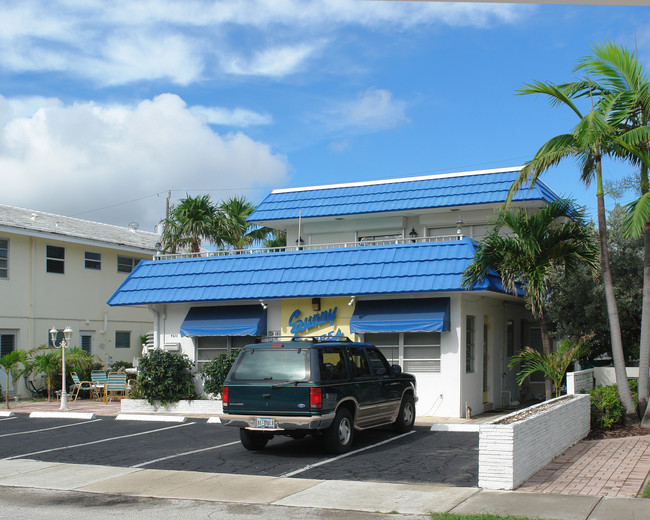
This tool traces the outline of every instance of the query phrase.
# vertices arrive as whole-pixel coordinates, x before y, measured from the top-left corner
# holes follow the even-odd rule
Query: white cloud
[[[319,118],[326,121],[327,125],[334,130],[348,130],[354,132],[363,131],[363,132],[384,130],[398,126],[409,121],[405,114],[406,102],[395,99],[389,90],[372,88],[361,93],[356,100],[343,102],[322,114]]]
[[[309,59],[329,41],[336,39],[337,31],[344,27],[360,27],[378,31],[420,28],[425,29],[439,25],[481,27],[516,23],[529,14],[535,6],[483,3],[400,2],[333,0],[154,0],[79,1],[24,0],[0,5],[0,68],[23,72],[64,72],[92,80],[101,85],[114,85],[143,80],[169,80],[176,84],[186,85],[208,76],[225,74],[281,77],[302,71]],[[222,69],[213,71],[215,54]]]
[[[210,124],[238,127],[244,127],[271,124],[273,120],[271,115],[267,114],[263,114],[243,108],[228,109],[221,107],[207,107],[206,106],[192,106],[190,110],[203,121]]]
[[[278,185],[286,181],[288,165],[285,157],[274,153],[268,145],[254,140],[242,133],[217,134],[188,108],[182,98],[172,94],[163,94],[134,106],[79,103],[69,105],[46,99],[38,109],[32,101],[0,98],[0,113],[22,107],[22,117],[5,117],[6,121],[0,128],[0,169],[3,173],[3,203],[70,215],[123,202],[170,189],[193,190],[231,189],[235,191],[213,194],[213,198],[243,193],[256,186]],[[163,215],[164,207],[160,201],[155,206],[146,202],[118,207],[105,214],[84,213],[83,217],[124,225],[137,220],[143,229],[152,229]]]

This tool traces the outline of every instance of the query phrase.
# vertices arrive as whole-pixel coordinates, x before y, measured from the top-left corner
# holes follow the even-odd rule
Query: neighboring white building
[[[500,408],[523,397],[507,364],[522,345],[541,346],[540,332],[523,305],[522,298],[506,293],[495,275],[467,291],[460,284],[462,272],[471,262],[476,242],[484,236],[497,206],[502,204],[520,168],[505,169],[290,189],[274,190],[249,217],[250,222],[286,231],[288,247],[283,251],[259,251],[203,253],[196,258],[175,254],[141,263],[108,301],[113,306],[150,305],[154,313],[154,346],[185,353],[200,366],[221,352],[253,342],[283,336],[344,336],[377,344],[392,363],[416,375],[418,388],[417,415],[463,417],[469,406],[474,414],[493,408]],[[541,182],[534,189],[516,194],[512,205],[534,211],[558,197]],[[525,392],[543,395],[543,384],[532,383]]]
[[[52,327],[62,330],[69,325],[74,331],[72,343],[95,355],[106,364],[116,360],[131,361],[140,354],[142,348],[140,337],[152,329],[152,314],[146,307],[108,308],[106,300],[140,261],[153,256],[160,235],[139,230],[136,225],[126,228],[0,204],[0,356],[17,349],[27,350],[50,343],[48,332]],[[4,371],[0,383],[5,386]]]

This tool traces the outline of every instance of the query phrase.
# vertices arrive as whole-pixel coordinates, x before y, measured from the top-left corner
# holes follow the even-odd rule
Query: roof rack
[[[280,342],[284,341],[297,342],[321,343],[328,342],[352,342],[352,340],[346,336],[338,337],[338,338],[322,336],[307,337],[289,336],[276,336],[272,337],[267,337],[267,342]]]

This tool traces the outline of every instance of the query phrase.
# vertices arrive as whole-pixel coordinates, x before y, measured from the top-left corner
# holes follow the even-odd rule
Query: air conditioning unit
[[[180,351],[181,347],[180,343],[165,343],[164,346],[164,350],[169,351]]]
[[[268,337],[280,337],[281,335],[281,331],[277,330],[270,330],[272,331],[268,331]]]

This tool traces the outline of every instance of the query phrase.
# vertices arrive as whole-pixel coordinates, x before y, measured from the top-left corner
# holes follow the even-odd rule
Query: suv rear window
[[[231,375],[231,380],[252,380],[261,381],[265,380],[296,381],[308,380],[310,375],[309,364],[309,349],[245,349],[242,354]]]

